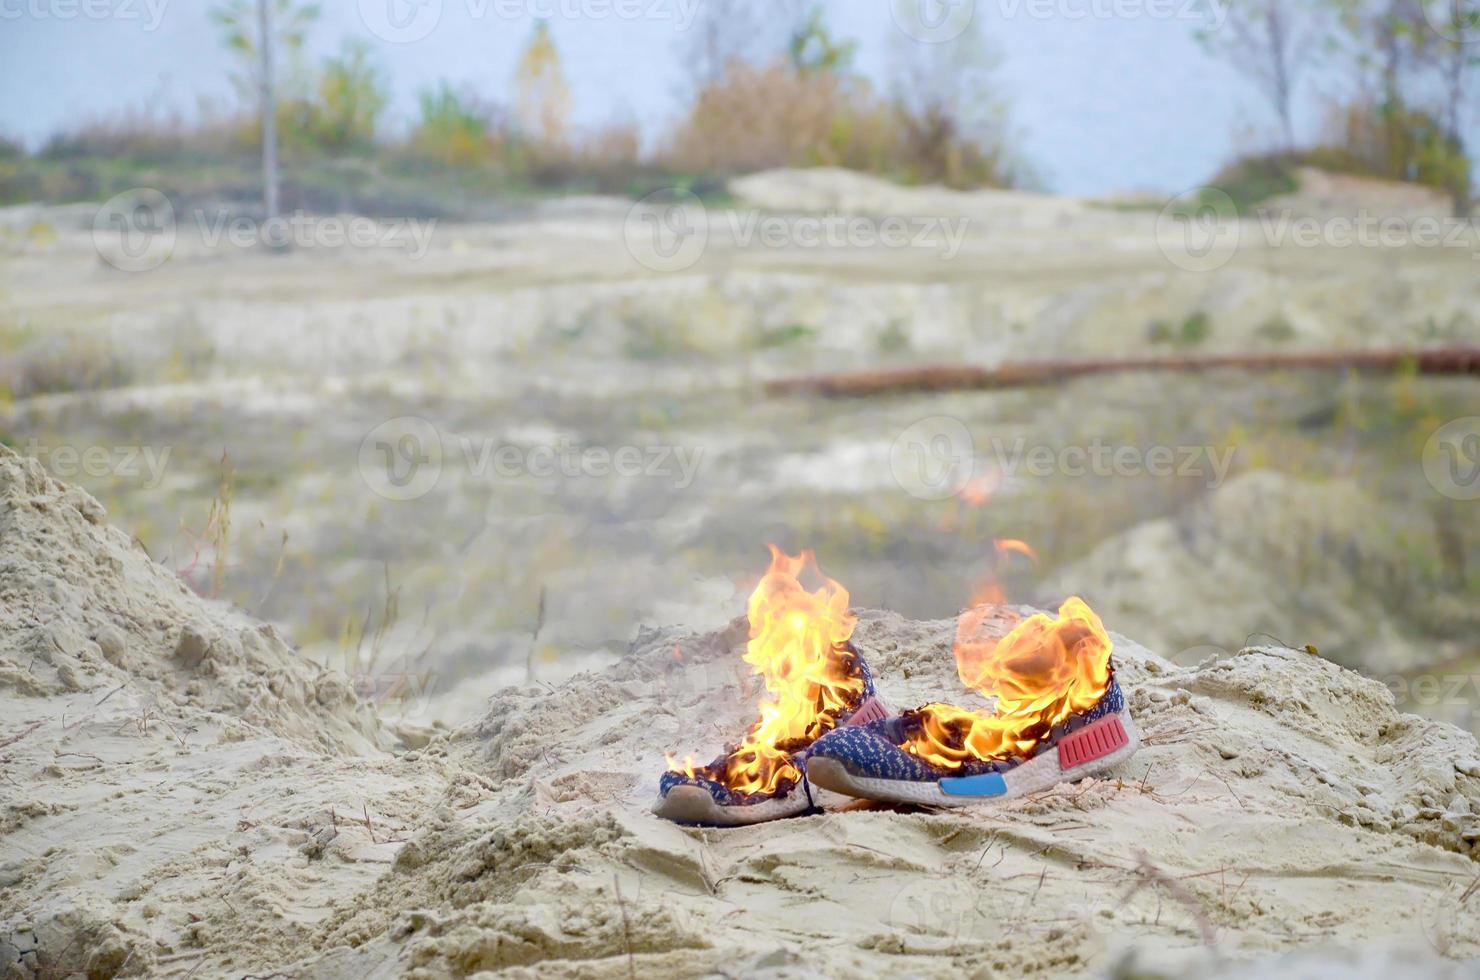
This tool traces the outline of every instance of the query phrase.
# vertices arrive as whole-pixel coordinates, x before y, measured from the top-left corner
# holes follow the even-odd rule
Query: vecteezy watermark
[[[1480,499],[1480,416],[1470,416],[1452,420],[1435,431],[1427,441],[1422,454],[1423,469],[1428,482],[1442,495],[1455,500],[1470,501]]]
[[[678,272],[694,266],[703,256],[715,231],[727,232],[729,240],[738,248],[793,249],[904,249],[933,251],[944,260],[954,259],[961,250],[971,225],[969,217],[903,216],[878,217],[835,213],[795,216],[766,215],[756,210],[726,210],[712,216],[699,198],[685,190],[665,190],[652,193],[633,205],[624,224],[624,237],[629,253],[642,265],[657,272]]]
[[[891,471],[897,483],[909,494],[923,500],[943,500],[958,495],[973,478],[977,463],[974,442],[969,430],[959,419],[946,416],[935,416],[916,421],[901,432],[891,445],[890,456]]]
[[[1450,673],[1440,674],[1422,673],[1414,675],[1392,674],[1380,679],[1391,692],[1397,705],[1405,707],[1438,708],[1480,708],[1480,673]]]
[[[1242,234],[1237,208],[1229,195],[1217,188],[1198,188],[1183,193],[1172,199],[1159,213],[1155,229],[1155,237],[1162,254],[1177,267],[1194,272],[1205,272],[1220,268],[1231,259],[1240,246]]]
[[[1200,478],[1209,489],[1226,481],[1237,447],[1189,446],[1134,446],[1113,444],[1097,437],[1082,445],[1033,445],[1021,437],[1010,441],[994,436],[982,447],[959,419],[937,416],[913,422],[891,444],[890,465],[895,480],[907,493],[924,500],[943,500],[961,494],[978,472],[996,472],[1005,478],[1107,477]]]
[[[432,491],[440,480],[443,464],[443,448],[439,432],[429,421],[418,417],[407,416],[387,420],[370,431],[361,442],[358,457],[358,469],[366,485],[379,496],[396,501],[419,499]]]
[[[1480,0],[1420,0],[1423,16],[1432,30],[1443,39],[1455,44],[1465,45],[1480,42]]]
[[[0,21],[13,21],[23,19],[70,21],[82,20],[97,21],[112,20],[141,22],[143,31],[150,32],[157,30],[170,0],[0,0]]]
[[[739,656],[700,660],[697,655],[686,655],[681,645],[675,644],[651,679],[649,690],[672,704],[686,705],[701,701],[712,704],[732,703],[753,698],[758,685],[757,676]]]
[[[560,440],[552,444],[517,445],[488,438],[456,437],[449,452],[438,429],[425,419],[411,416],[390,419],[371,430],[360,443],[357,466],[365,483],[376,495],[399,502],[423,497],[437,486],[446,465],[456,461],[471,480],[484,482],[525,478],[606,478],[665,480],[681,491],[692,485],[703,459],[702,447],[628,444],[614,447],[581,445],[572,440]]]
[[[677,272],[692,267],[703,255],[708,245],[710,229],[707,209],[697,196],[687,190],[660,190],[645,196],[630,209],[624,223],[624,239],[628,252],[642,265],[656,272]]]
[[[1225,23],[1229,0],[890,0],[891,15],[897,28],[909,38],[924,43],[945,43],[961,37],[971,26],[978,12],[990,9],[996,20],[1018,19],[1053,20],[1073,22],[1147,19],[1181,21],[1200,24],[1215,30]]]
[[[1480,723],[1480,674],[1450,672],[1441,674],[1423,673],[1409,675],[1393,674],[1378,678],[1392,693],[1396,705],[1400,710],[1415,711],[1426,716],[1439,718],[1473,731]]]
[[[463,8],[465,19],[480,22],[488,20],[524,21],[575,20],[641,20],[671,22],[677,31],[686,31],[693,23],[700,0],[446,0],[388,0],[357,0],[361,19],[372,35],[391,43],[411,43],[425,39],[441,25],[446,8],[455,4]]]
[[[406,719],[421,717],[428,713],[431,698],[440,678],[435,670],[417,665],[413,658],[404,654],[383,661],[377,654],[351,650],[344,654],[341,667],[359,700],[375,705],[378,714]]]
[[[220,209],[196,209],[188,212],[185,226],[194,230],[199,241],[208,249],[233,248],[385,248],[403,250],[413,261],[422,258],[429,249],[437,220],[401,219],[382,220],[363,216],[312,215],[301,211],[263,220]],[[171,258],[179,241],[181,221],[170,199],[153,188],[138,188],[120,193],[104,203],[94,215],[92,238],[96,251],[102,259],[123,272],[145,272],[159,267]]]
[[[732,239],[739,247],[827,249],[914,249],[935,251],[942,259],[951,260],[958,255],[968,232],[970,219],[935,216],[893,216],[878,218],[861,215],[832,214],[796,217],[764,216],[754,211],[727,211],[725,216]]]
[[[1471,219],[1426,215],[1414,216],[1378,215],[1361,208],[1356,214],[1325,217],[1299,214],[1288,208],[1256,208],[1251,220],[1242,220],[1231,198],[1219,188],[1203,187],[1180,194],[1164,207],[1158,217],[1155,234],[1163,255],[1178,268],[1194,272],[1208,272],[1225,266],[1241,247],[1353,249],[1439,248],[1467,250],[1474,259],[1480,259],[1480,234]]]
[[[153,490],[161,484],[173,447],[137,446],[80,446],[67,444],[47,445],[32,436],[22,446],[23,454],[37,460],[55,477],[65,480],[75,480],[83,478],[103,479],[112,478],[139,482],[141,488]]]
[[[102,259],[119,270],[127,272],[149,271],[162,265],[173,254],[177,237],[177,224],[173,204],[158,190],[151,188],[136,188],[116,195],[103,204],[94,215],[92,237],[95,250]]]
[[[922,43],[945,43],[958,38],[970,28],[976,13],[976,0],[890,0],[891,15],[898,29],[909,38]]]
[[[993,927],[988,910],[982,908],[981,892],[964,880],[931,878],[908,883],[897,892],[886,910],[886,925],[909,936],[912,943],[927,946],[951,946],[963,937],[987,935]]]

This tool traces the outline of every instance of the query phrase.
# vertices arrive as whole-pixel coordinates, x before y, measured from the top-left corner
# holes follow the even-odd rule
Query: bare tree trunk
[[[262,157],[265,209],[268,220],[279,216],[279,195],[277,145],[277,129],[272,48],[273,42],[269,4],[271,0],[258,0],[258,16],[261,59],[260,68],[260,87],[262,122]]]
[[[1467,168],[1469,159],[1461,123],[1461,117],[1466,89],[1466,73],[1469,67],[1470,54],[1465,43],[1452,41],[1443,68],[1445,87],[1445,108],[1443,124],[1448,138]],[[1472,209],[1469,172],[1457,172],[1449,176],[1454,218],[1468,218]]]
[[[1295,148],[1295,138],[1292,111],[1292,87],[1288,29],[1281,6],[1271,1],[1266,8],[1266,23],[1272,60],[1272,82],[1286,150],[1292,152]]]

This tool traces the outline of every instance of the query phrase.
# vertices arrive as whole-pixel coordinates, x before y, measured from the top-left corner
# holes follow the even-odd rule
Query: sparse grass
[[[228,454],[223,452],[219,465],[217,489],[211,501],[205,525],[200,532],[193,531],[182,522],[179,530],[191,541],[192,554],[188,565],[177,570],[179,575],[199,593],[216,599],[221,596],[229,563],[231,544],[231,515],[234,492],[234,471]],[[202,553],[208,546],[211,550],[210,565],[210,591],[205,594],[193,580],[193,576],[202,559]]]
[[[1255,332],[1259,338],[1274,343],[1285,343],[1294,339],[1296,335],[1295,328],[1282,316],[1277,315],[1267,320],[1258,327]]]
[[[44,394],[94,391],[127,386],[135,381],[133,366],[107,339],[92,337],[80,331],[55,331],[45,334],[31,327],[11,324],[0,329],[0,404]]]
[[[816,337],[818,333],[817,329],[806,324],[793,322],[777,328],[761,329],[755,346],[762,349],[783,347],[807,341]]]
[[[877,343],[879,352],[886,355],[902,353],[911,349],[912,343],[907,325],[898,320],[891,320],[884,330],[879,334]]]
[[[1184,319],[1179,325],[1175,326],[1163,320],[1154,321],[1148,326],[1147,335],[1148,341],[1154,344],[1171,344],[1182,347],[1192,347],[1200,345],[1210,337],[1213,329],[1210,317],[1202,311],[1196,311]]]

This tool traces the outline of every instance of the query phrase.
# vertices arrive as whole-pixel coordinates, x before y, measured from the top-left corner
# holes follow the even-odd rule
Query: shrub
[[[1445,135],[1438,121],[1425,112],[1399,107],[1384,107],[1363,101],[1338,105],[1328,111],[1321,144],[1309,149],[1243,157],[1223,169],[1211,183],[1227,194],[1242,213],[1266,199],[1297,190],[1297,171],[1303,167],[1386,180],[1415,183],[1443,191],[1459,202],[1468,201],[1471,193],[1471,161],[1458,141]]]
[[[1430,186],[1467,199],[1471,188],[1471,162],[1459,142],[1447,134],[1438,120],[1429,113],[1399,105],[1375,105],[1368,102],[1353,102],[1328,110],[1325,144],[1303,154],[1307,163],[1323,169],[1360,174]]]
[[[1241,213],[1249,210],[1253,205],[1277,196],[1295,192],[1298,188],[1297,172],[1302,163],[1300,156],[1293,153],[1282,152],[1272,154],[1244,157],[1224,168],[1212,180],[1212,186],[1227,194]]]
[[[783,59],[761,68],[742,62],[733,62],[722,78],[706,87],[668,142],[663,161],[681,171],[731,175],[776,167],[837,166],[885,175],[911,182],[936,182],[958,187],[1009,186],[1017,182],[1005,154],[964,133],[955,118],[943,108],[883,98],[862,78],[843,73],[806,69]]]
[[[218,162],[241,155],[240,132],[252,120],[250,115],[223,113],[207,105],[196,119],[188,120],[179,113],[160,114],[149,111],[128,111],[115,118],[84,120],[51,136],[42,146],[39,157],[51,161],[74,161],[99,158],[128,160],[136,163],[155,164],[181,161]]]
[[[408,155],[414,159],[447,167],[486,167],[493,156],[495,135],[503,131],[496,111],[473,95],[456,91],[445,81],[435,88],[426,90],[419,94],[419,117],[407,144]]]
[[[372,147],[379,118],[387,103],[386,81],[380,67],[372,60],[371,49],[362,41],[350,40],[345,42],[338,56],[327,59],[318,81],[318,117],[313,133],[319,146],[332,152],[362,152]]]

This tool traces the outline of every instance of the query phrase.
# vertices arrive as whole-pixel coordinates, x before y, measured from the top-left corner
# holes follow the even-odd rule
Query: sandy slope
[[[809,975],[896,971],[912,975],[1105,973],[1136,968],[1232,970],[1247,956],[1276,956],[1260,968],[1274,977],[1334,969],[1459,971],[1454,959],[1479,956],[1480,748],[1456,728],[1398,714],[1385,687],[1303,652],[1259,647],[1183,669],[1118,636],[1117,662],[1149,744],[1116,778],[1066,787],[995,810],[942,814],[865,808],[723,833],[662,824],[645,812],[665,749],[709,754],[746,723],[754,686],[738,668],[743,622],[706,635],[647,630],[615,667],[552,688],[507,689],[493,696],[481,721],[408,752],[354,701],[342,679],[299,660],[269,629],[194,596],[104,520],[94,500],[0,448],[0,969],[19,976],[87,974],[441,976],[501,968],[515,976]],[[854,640],[875,668],[885,697],[902,706],[958,689],[950,653],[951,625],[865,611]]]

